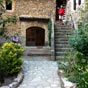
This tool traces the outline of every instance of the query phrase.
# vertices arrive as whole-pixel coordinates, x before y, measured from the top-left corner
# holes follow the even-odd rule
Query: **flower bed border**
[[[23,71],[19,72],[17,76],[13,81],[12,83],[7,86],[4,86],[0,87],[1,88],[17,88],[22,81],[23,81],[24,75],[22,72]]]

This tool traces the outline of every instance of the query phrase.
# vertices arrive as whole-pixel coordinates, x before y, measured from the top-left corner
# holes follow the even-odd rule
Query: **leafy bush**
[[[63,69],[64,71],[64,76],[68,77],[68,80],[73,82],[77,84],[77,88],[88,88],[88,57],[85,57],[85,55],[77,51],[71,51],[67,53],[63,56],[64,58],[60,61],[58,61],[59,67],[59,69]]]
[[[73,70],[74,74],[73,75],[75,80],[76,78],[75,82],[77,83],[78,88],[88,88],[88,59],[87,61],[88,57],[86,57],[81,53],[79,52],[77,55],[78,58],[77,58],[76,62],[73,66]]]
[[[68,65],[65,70],[64,70],[66,74],[68,74],[69,77],[68,77],[70,81],[77,83],[77,87],[80,88],[88,88],[88,23],[87,23],[83,26],[80,25],[78,29],[79,30],[74,30],[73,34],[70,36],[69,35],[69,40],[71,45],[74,49],[74,51],[75,49],[77,53],[70,56],[69,54],[67,55],[69,59],[66,58],[66,61],[69,63],[70,61],[70,64],[68,64]],[[74,57],[75,59],[71,59]],[[75,57],[74,56],[75,54]]]
[[[71,52],[68,52],[63,55],[63,59],[60,60],[62,61],[58,60],[58,62],[59,68],[64,70],[65,74],[63,75],[67,76],[70,76],[70,73],[72,76],[73,72],[73,67],[76,62],[76,60],[77,56],[76,56],[78,52],[74,51],[69,51]]]
[[[0,57],[0,67],[1,65],[0,69],[5,76],[15,75],[16,74],[21,70],[22,66],[22,59],[20,58],[24,50],[22,45],[13,43],[12,42],[10,43],[4,43],[2,47],[1,46]]]
[[[71,35],[69,39],[70,41],[71,46],[76,50],[82,53],[87,56],[88,54],[88,35],[85,31],[84,33],[84,29],[83,31],[82,28],[78,28],[80,29],[74,31],[73,35]]]

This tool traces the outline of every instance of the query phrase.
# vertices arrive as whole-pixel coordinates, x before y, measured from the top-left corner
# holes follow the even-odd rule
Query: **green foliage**
[[[68,77],[69,80],[77,84],[77,88],[88,88],[88,57],[87,57],[83,54],[79,52],[75,51],[71,51],[67,53],[63,56],[64,58],[60,61],[61,60],[58,61],[59,67],[59,69],[63,69],[64,71],[64,76]]]
[[[6,28],[5,27],[6,24],[9,23],[16,23],[16,22],[17,17],[15,16],[13,16],[7,17],[5,20],[2,15],[3,15],[3,12],[4,14],[6,10],[5,9],[4,5],[3,4],[3,0],[0,0],[0,35],[3,35]],[[7,4],[11,3],[11,0],[5,0],[9,3]]]
[[[11,3],[13,1],[9,0],[6,0],[7,4]]]
[[[69,76],[69,75],[74,73],[72,73],[73,71],[73,66],[76,62],[75,61],[77,57],[78,56],[76,56],[78,52],[74,51],[69,51],[71,52],[68,52],[63,55],[63,59],[60,60],[62,61],[58,60],[58,62],[59,68],[64,70],[65,72],[65,76]]]
[[[88,67],[87,67],[84,72],[82,72],[80,76],[81,80],[80,79],[79,83],[78,87],[81,88],[88,88]],[[81,84],[81,85],[80,86],[80,84]]]
[[[80,18],[81,22],[84,20],[84,23],[86,19],[88,22],[88,0],[85,0],[85,6],[81,6],[83,7],[79,10],[82,10],[80,12],[81,20]]]
[[[15,23],[16,25],[16,21],[17,17],[14,15],[15,16],[6,17],[8,18],[4,19],[4,24],[9,23]]]
[[[85,9],[88,10],[88,0],[85,0]]]
[[[78,88],[88,88],[88,57],[85,57],[82,53],[78,53],[77,56],[78,57],[76,61],[76,64],[73,65],[73,69],[74,75],[73,73],[74,79],[76,79],[75,81],[77,84]]]
[[[88,34],[83,30],[82,29],[82,28],[77,29],[79,30],[74,30],[73,36],[72,34],[69,38],[69,39],[71,46],[76,50],[84,54],[84,55],[88,55]]]
[[[73,48],[75,51],[75,52],[73,51],[68,53],[63,56],[65,58],[60,62],[59,60],[58,63],[60,68],[64,70],[64,74],[67,78],[68,77],[69,80],[77,84],[77,88],[88,88],[88,0],[85,0],[85,7],[82,7],[81,12],[81,20],[79,22],[78,29],[73,31],[72,35],[70,36],[69,37],[70,44]]]
[[[78,28],[78,29],[73,31],[73,34],[69,36],[69,40],[71,45],[76,52],[73,51],[66,54],[65,54],[64,59],[65,60],[60,63],[59,61],[59,64],[61,64],[63,70],[64,69],[65,74],[64,75],[68,77],[69,80],[76,83],[77,84],[77,88],[88,88],[88,22],[84,24],[84,25],[83,27],[81,23]]]
[[[0,69],[1,73],[2,73],[6,76],[15,75],[16,74],[21,70],[22,66],[22,59],[20,58],[24,50],[22,45],[13,43],[7,43],[3,44],[3,45],[0,52]]]
[[[48,35],[49,40],[49,44],[51,47],[51,37],[52,27],[52,23],[50,19],[48,25],[49,34],[48,32],[49,37]]]

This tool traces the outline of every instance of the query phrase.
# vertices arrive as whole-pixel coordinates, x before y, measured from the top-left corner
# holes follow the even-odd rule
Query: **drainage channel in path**
[[[18,88],[61,88],[60,78],[59,77],[57,71],[58,73],[58,67],[56,62],[54,61],[49,61],[44,57],[39,57],[39,59],[36,59],[36,56],[34,60],[33,58],[35,57],[24,57],[23,61],[24,63],[23,62],[24,77],[23,81]],[[29,58],[31,59],[28,59]],[[44,60],[41,60],[42,59]]]

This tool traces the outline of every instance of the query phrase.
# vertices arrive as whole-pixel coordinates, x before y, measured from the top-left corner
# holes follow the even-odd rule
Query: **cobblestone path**
[[[25,59],[23,64],[24,76],[23,82],[21,84],[18,88],[61,88],[60,80],[58,74],[57,75],[58,68],[57,63],[54,61],[48,61],[45,59],[44,61],[44,58],[42,62],[40,58],[38,61],[33,60],[35,61],[32,61],[32,59],[30,60],[29,61],[27,57],[27,60]]]

